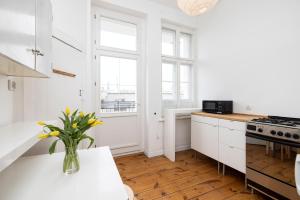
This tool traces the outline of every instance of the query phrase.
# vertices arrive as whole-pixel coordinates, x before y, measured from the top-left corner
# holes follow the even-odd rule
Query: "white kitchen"
[[[99,200],[131,200],[174,199],[179,200],[256,199],[300,199],[300,78],[300,36],[300,0],[246,0],[242,1],[234,0],[0,0],[0,118],[0,200],[33,200],[42,198],[46,200],[78,199]]]

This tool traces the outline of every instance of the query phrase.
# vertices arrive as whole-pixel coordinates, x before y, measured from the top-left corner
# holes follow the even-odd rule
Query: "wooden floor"
[[[195,152],[191,150],[187,151],[179,152],[175,155],[177,161],[173,163],[166,158],[162,156],[152,158],[148,158],[142,154],[116,158],[115,160],[124,183],[130,186],[134,191],[136,198],[140,200],[161,199],[184,200],[219,200],[223,199],[232,200],[260,200],[265,198],[257,195],[252,195],[249,191],[245,190],[244,183],[244,178],[242,174],[230,169],[226,171],[226,176],[218,175],[217,170],[217,162],[208,158],[197,154],[197,160],[195,157]]]

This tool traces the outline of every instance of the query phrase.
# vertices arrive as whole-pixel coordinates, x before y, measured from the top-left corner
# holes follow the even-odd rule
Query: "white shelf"
[[[32,200],[36,199],[51,200],[65,200],[69,199],[76,200],[81,200],[85,199],[92,200],[127,200],[128,196],[125,189],[110,151],[108,147],[102,147],[88,150],[79,150],[80,167],[80,171],[71,175],[67,175],[63,174],[62,169],[64,153],[58,153],[51,155],[45,155],[21,158],[12,165],[0,173],[0,200]]]
[[[36,136],[42,131],[42,127],[38,126],[35,122],[19,122],[17,123],[11,124],[6,126],[0,127],[0,172],[10,165],[18,158],[30,148],[40,140]]]

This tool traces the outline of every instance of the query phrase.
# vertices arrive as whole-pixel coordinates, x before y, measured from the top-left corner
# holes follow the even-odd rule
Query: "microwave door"
[[[217,103],[215,102],[205,102],[204,105],[204,111],[209,112],[216,112],[217,108]]]

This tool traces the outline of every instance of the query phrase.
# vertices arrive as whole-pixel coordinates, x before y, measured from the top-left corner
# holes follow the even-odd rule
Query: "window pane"
[[[184,100],[188,100],[191,99],[190,90],[191,92],[191,65],[180,65],[180,99]]]
[[[180,65],[180,81],[183,82],[190,82],[191,80],[191,66],[189,65]]]
[[[183,58],[191,58],[191,48],[192,36],[189,34],[185,33],[181,33],[180,36],[180,57]]]
[[[137,47],[137,26],[134,24],[124,22],[107,18],[103,17],[102,16],[100,24],[101,32],[100,45],[103,46],[121,49],[127,50],[136,51]]]
[[[190,98],[190,83],[180,83],[180,99],[185,100],[189,100]]]
[[[173,82],[174,80],[174,71],[175,67],[174,64],[170,63],[163,63],[162,66],[162,81],[166,81]]]
[[[172,30],[166,29],[162,29],[162,54],[164,55],[171,56],[175,56],[175,54],[176,32]]]
[[[101,112],[107,113],[122,112],[136,112],[136,99],[137,95],[136,82],[136,68],[137,64],[136,60],[104,56],[100,56],[100,74],[101,72],[100,81],[101,87],[100,91],[101,105]]]
[[[163,100],[174,100],[175,98],[175,65],[171,63],[163,63],[162,66],[162,96]]]

